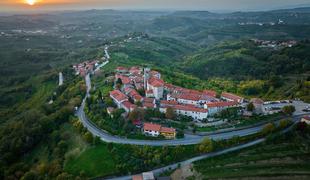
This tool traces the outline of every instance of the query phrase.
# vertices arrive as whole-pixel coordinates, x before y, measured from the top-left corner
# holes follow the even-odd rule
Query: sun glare
[[[36,3],[36,0],[26,0],[26,2],[27,4],[32,6],[33,5]]]

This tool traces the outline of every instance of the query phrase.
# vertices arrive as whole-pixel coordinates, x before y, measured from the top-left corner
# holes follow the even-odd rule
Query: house
[[[144,102],[152,103],[155,104],[156,102],[157,101],[153,98],[144,98],[143,101]]]
[[[116,104],[118,108],[122,108],[121,103],[125,102],[123,101],[128,101],[128,97],[120,91],[118,90],[114,90],[110,92],[110,96],[113,100],[115,104]]]
[[[137,108],[137,106],[133,104],[127,100],[127,101],[122,102],[120,106],[120,108],[122,108],[128,113],[132,111]]]
[[[306,124],[310,125],[310,115],[308,115],[303,117],[302,116],[301,122],[305,122]]]
[[[161,79],[161,74],[157,71],[152,70],[148,73],[150,73],[150,77],[157,78],[157,79]]]
[[[131,84],[131,81],[129,77],[124,75],[118,74],[115,75],[115,78],[116,82],[119,78],[121,80],[123,85],[126,85]]]
[[[152,89],[148,90],[145,91],[145,96],[148,98],[154,98],[154,93]]]
[[[170,139],[174,139],[176,136],[176,130],[173,128],[161,127],[160,132],[160,134],[164,136],[165,138]]]
[[[138,102],[142,102],[143,98],[135,89],[128,87],[124,88],[124,90],[125,94],[129,96],[135,103]]]
[[[153,92],[154,97],[159,100],[159,99],[163,98],[164,86],[164,81],[160,79],[154,78],[150,78],[147,82],[147,90],[152,90]]]
[[[144,123],[143,128],[143,130],[144,134],[149,135],[155,137],[160,136],[158,135],[163,135],[164,137],[168,139],[172,139],[175,138],[176,134],[176,130],[173,128],[164,127],[158,124],[148,123]]]
[[[241,97],[231,93],[223,92],[221,95],[221,99],[228,101],[234,101],[239,103],[243,103],[244,99],[244,98]]]
[[[161,104],[160,108],[160,112],[165,113],[166,113],[168,107],[172,107],[177,115],[182,115],[186,116],[191,117],[195,120],[202,120],[208,117],[208,109],[198,108],[192,105],[187,105],[175,104],[177,105],[169,104]]]
[[[204,106],[205,109],[208,109],[209,115],[210,116],[212,116],[217,113],[221,111],[230,107],[234,107],[238,105],[239,104],[235,101],[223,101],[219,102],[216,102],[206,103]]]
[[[212,90],[204,90],[203,93],[204,95],[209,96],[216,98],[217,92]]]
[[[142,69],[138,67],[134,66],[135,67],[131,67],[129,70],[129,73],[132,75],[136,76],[142,73]]]
[[[161,125],[150,123],[144,123],[143,128],[143,130],[144,134],[155,137],[159,136],[160,134]]]
[[[128,73],[128,68],[127,68],[120,66],[116,68],[116,72],[121,73]]]

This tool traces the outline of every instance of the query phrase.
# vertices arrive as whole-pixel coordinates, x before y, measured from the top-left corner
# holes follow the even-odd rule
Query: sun
[[[38,1],[36,0],[26,0],[26,2],[27,4],[33,6],[31,5],[36,5],[34,4]]]

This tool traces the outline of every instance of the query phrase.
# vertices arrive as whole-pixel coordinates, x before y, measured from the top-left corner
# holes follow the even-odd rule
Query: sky
[[[21,11],[34,11],[57,10],[64,10],[87,9],[129,9],[138,10],[142,9],[145,10],[198,10],[221,11],[237,11],[241,10],[248,11],[263,10],[278,9],[295,7],[306,6],[310,6],[310,0],[0,0],[0,12]],[[27,5],[26,1],[36,1],[33,6]]]

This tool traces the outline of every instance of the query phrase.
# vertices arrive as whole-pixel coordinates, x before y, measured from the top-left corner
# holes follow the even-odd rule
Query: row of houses
[[[93,69],[99,65],[99,61],[97,60],[93,60],[91,61],[87,61],[74,65],[73,66],[74,71],[75,69],[76,75],[79,75],[84,77],[87,73],[92,72],[95,70]]]
[[[219,98],[217,98],[217,92],[210,90],[199,91],[185,88],[166,83],[161,78],[161,74],[158,72],[147,68],[133,67],[129,68],[121,67],[116,68],[115,82],[119,82],[119,78],[122,83],[121,91],[127,98],[131,98],[134,102],[141,102],[143,108],[158,108],[161,112],[165,113],[169,107],[173,109],[177,115],[182,115],[189,116],[196,120],[202,120],[219,112],[226,108],[239,106],[244,100],[244,98],[231,93],[223,92]],[[145,97],[142,97],[137,91],[142,85],[145,90]],[[119,106],[123,106],[122,102],[116,101],[115,102]],[[127,108],[126,111],[130,112],[131,108]],[[130,107],[134,107],[132,104]],[[129,103],[125,102],[129,105]]]

